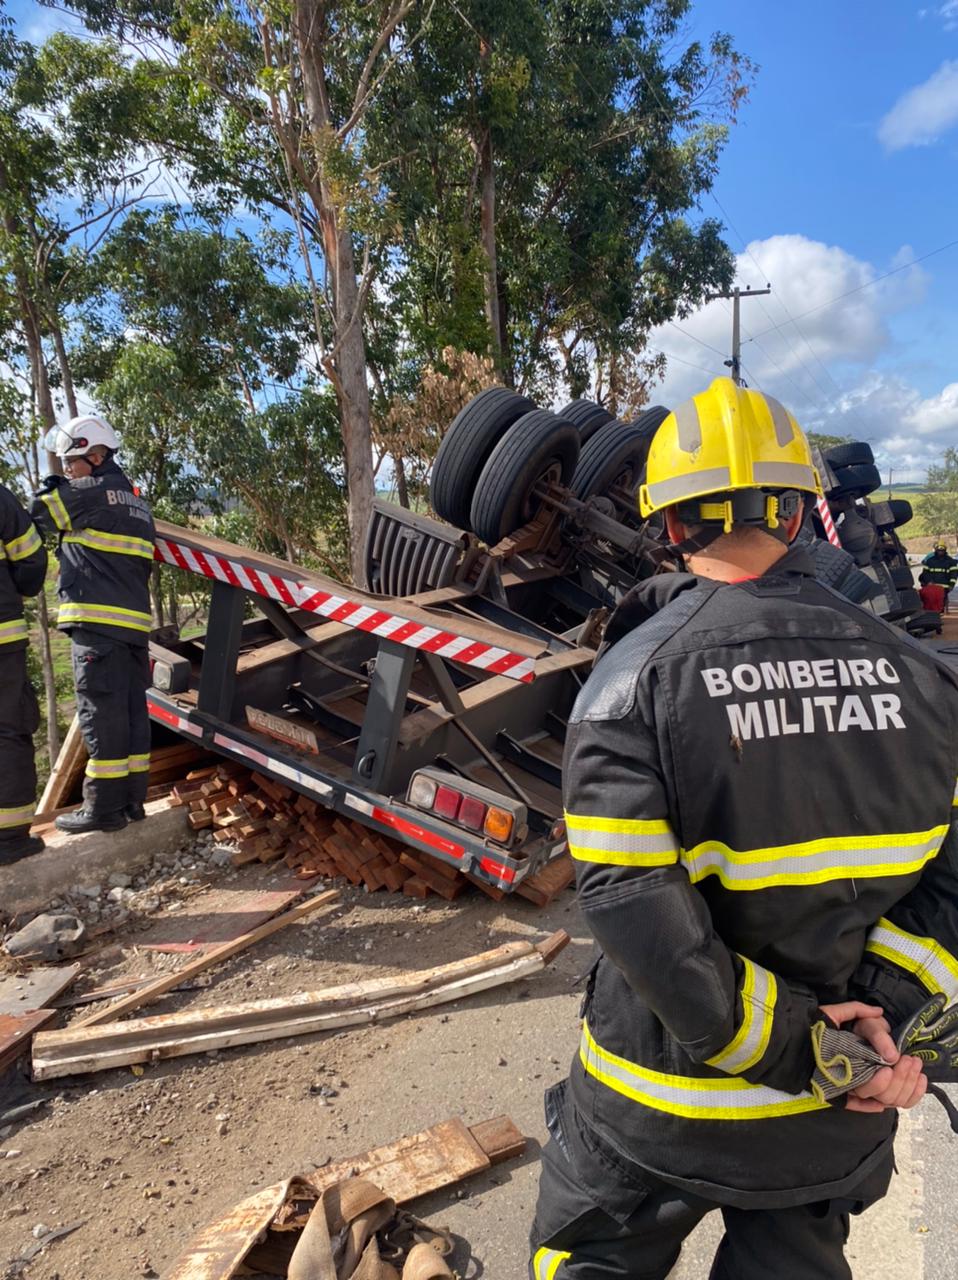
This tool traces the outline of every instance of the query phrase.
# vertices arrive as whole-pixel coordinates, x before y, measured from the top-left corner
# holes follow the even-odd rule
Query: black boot
[[[97,814],[85,807],[76,811],[60,815],[55,820],[55,826],[62,831],[75,834],[96,831],[116,831],[124,828],[127,824],[127,818],[123,811],[106,814]]]
[[[138,822],[144,820],[146,816],[145,809],[143,803],[134,801],[127,803],[124,812],[127,819],[131,822]]]
[[[46,847],[43,838],[32,836],[27,833],[14,839],[6,839],[0,840],[0,865],[8,865],[16,862],[30,855],[41,852]]]

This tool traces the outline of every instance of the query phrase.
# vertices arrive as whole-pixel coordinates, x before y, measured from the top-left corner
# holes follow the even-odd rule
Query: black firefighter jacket
[[[135,645],[146,645],[151,625],[149,581],[154,555],[154,526],[148,503],[134,492],[133,485],[112,459],[98,466],[92,475],[66,483],[35,498],[30,511],[41,527],[59,533],[59,627],[68,631],[76,625]]]
[[[893,1026],[936,990],[958,998],[958,843],[950,825],[958,768],[958,689],[932,656],[899,631],[816,582],[806,553],[794,549],[762,578],[729,586],[686,574],[661,575],[637,587],[610,622],[611,646],[580,693],[570,722],[564,767],[566,820],[581,908],[601,951],[585,999],[580,1051],[570,1074],[572,1098],[581,1121],[629,1161],[722,1202],[768,1208],[843,1195],[887,1158],[897,1114],[862,1114],[818,1103],[808,1088],[813,1069],[810,1034],[821,1004],[855,997],[883,1004]]]
[[[0,654],[26,647],[28,633],[23,611],[23,597],[35,597],[43,587],[47,566],[47,553],[33,522],[12,492],[0,484]]]

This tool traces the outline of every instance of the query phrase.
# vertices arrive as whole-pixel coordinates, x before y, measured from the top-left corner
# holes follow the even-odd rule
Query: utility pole
[[[769,283],[766,288],[761,290],[753,290],[750,286],[743,290],[736,286],[733,290],[708,295],[706,301],[710,302],[721,299],[733,301],[732,358],[724,362],[731,370],[731,375],[735,383],[740,386],[744,384],[741,375],[740,303],[741,298],[764,296],[771,293],[771,287]]]

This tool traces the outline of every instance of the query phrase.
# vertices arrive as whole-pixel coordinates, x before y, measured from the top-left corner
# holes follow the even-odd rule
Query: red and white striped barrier
[[[841,547],[841,542],[834,523],[827,500],[824,496],[817,497],[817,509],[825,530],[826,536],[830,543],[837,547]]]
[[[531,682],[535,677],[535,659],[435,627],[320,589],[315,586],[275,572],[260,572],[239,562],[157,535],[154,558],[162,562],[260,595],[406,646],[523,682]]]

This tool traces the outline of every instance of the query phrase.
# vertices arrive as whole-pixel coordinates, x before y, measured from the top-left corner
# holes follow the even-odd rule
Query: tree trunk
[[[61,376],[62,385],[69,413],[71,417],[79,416],[72,374],[66,350],[61,326],[58,319],[51,316],[48,319],[52,334]]]
[[[165,612],[162,585],[160,571],[161,565],[154,563],[150,574],[149,587],[154,626],[158,628],[165,626]]]
[[[364,577],[363,544],[371,518],[375,491],[373,474],[369,392],[363,326],[364,299],[360,293],[350,228],[343,207],[325,176],[323,156],[328,149],[328,135],[332,125],[323,58],[326,21],[323,4],[316,0],[295,0],[294,33],[298,43],[317,183],[311,184],[308,191],[322,229],[324,254],[332,293],[333,333],[332,355],[323,361],[337,394],[344,445],[350,539],[350,565],[354,583],[362,584]]]
[[[60,739],[57,718],[58,711],[55,676],[51,645],[49,613],[45,594],[41,591],[37,601],[37,611],[40,655],[46,707],[47,746],[51,771],[55,765],[60,749]]]
[[[406,509],[410,508],[407,480],[404,463],[402,456],[393,454],[392,457],[395,473],[398,504]]]

